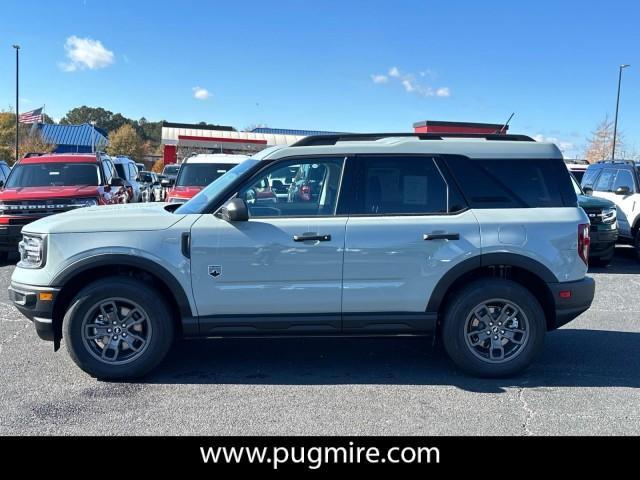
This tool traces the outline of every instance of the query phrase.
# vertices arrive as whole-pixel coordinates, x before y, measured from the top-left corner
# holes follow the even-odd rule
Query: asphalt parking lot
[[[464,376],[452,367],[441,348],[422,338],[368,339],[263,339],[179,342],[165,363],[155,373],[140,383],[110,383],[97,381],[76,368],[63,349],[54,354],[52,344],[38,340],[31,323],[18,314],[5,295],[14,265],[0,265],[0,434],[168,435],[294,435],[317,434],[337,435],[466,434],[488,435],[607,434],[640,434],[640,320],[637,315],[640,292],[640,264],[633,259],[630,248],[619,247],[612,267],[593,271],[598,286],[594,306],[573,323],[547,336],[544,354],[526,374],[509,380],[479,380]]]

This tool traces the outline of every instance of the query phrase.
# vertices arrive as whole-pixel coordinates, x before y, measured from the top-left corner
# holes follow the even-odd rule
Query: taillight
[[[578,252],[580,257],[586,265],[588,265],[588,261],[590,242],[590,224],[580,224],[578,227]]]

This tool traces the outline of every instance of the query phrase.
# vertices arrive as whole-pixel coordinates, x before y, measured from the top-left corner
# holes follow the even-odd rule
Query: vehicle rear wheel
[[[81,369],[93,376],[105,379],[123,379],[143,376],[159,364],[168,352],[174,338],[174,324],[170,315],[170,310],[161,296],[152,288],[136,280],[125,277],[111,277],[92,283],[79,292],[72,301],[63,321],[64,336],[70,356]]]
[[[467,373],[482,377],[502,377],[515,374],[527,368],[542,349],[546,327],[545,315],[539,303],[530,291],[515,282],[506,279],[490,278],[473,282],[461,289],[451,298],[446,307],[442,332],[443,341],[446,351],[455,364]]]

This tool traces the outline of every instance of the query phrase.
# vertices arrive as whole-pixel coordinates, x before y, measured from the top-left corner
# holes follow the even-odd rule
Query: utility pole
[[[16,88],[15,92],[16,96],[16,111],[15,126],[16,130],[15,135],[15,161],[17,162],[19,159],[19,53],[20,47],[18,44],[14,44],[13,47],[16,52]]]
[[[612,149],[612,153],[611,160],[615,160],[615,155],[617,135],[617,130],[618,116],[620,96],[622,70],[630,66],[629,64],[622,64],[619,68],[619,77],[617,93],[617,97],[615,114],[614,127]]]

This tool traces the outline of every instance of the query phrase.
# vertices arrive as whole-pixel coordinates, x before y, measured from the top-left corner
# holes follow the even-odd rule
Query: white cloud
[[[106,49],[100,41],[89,38],[81,38],[74,35],[66,39],[65,47],[67,58],[71,61],[60,63],[60,67],[66,72],[70,72],[87,69],[93,70],[107,67],[114,63],[114,53]]]
[[[387,83],[389,79],[386,75],[382,74],[373,74],[372,73],[371,78],[374,83],[379,84]]]
[[[197,86],[192,88],[193,92],[195,98],[199,100],[205,100],[211,97],[211,94],[207,89]]]
[[[384,84],[392,82],[396,82],[408,93],[418,95],[424,97],[448,97],[452,95],[449,87],[433,87],[424,83],[424,78],[433,78],[434,74],[429,70],[420,72],[418,75],[411,73],[400,72],[399,68],[394,66],[390,68],[386,74],[372,74],[370,76],[374,84]]]
[[[546,142],[553,143],[564,153],[566,153],[575,150],[575,144],[571,142],[567,141],[563,141],[556,137],[548,137],[541,134],[537,134],[532,137],[538,142]]]
[[[400,75],[399,69],[396,67],[392,67],[391,69],[390,67],[389,73],[388,71],[389,76],[398,78]]]

